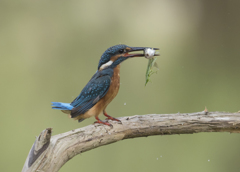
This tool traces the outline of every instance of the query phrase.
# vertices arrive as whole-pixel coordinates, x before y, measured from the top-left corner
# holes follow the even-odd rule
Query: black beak
[[[128,47],[127,49],[127,53],[123,56],[128,57],[141,57],[145,56],[144,51],[146,49],[151,47]],[[143,51],[143,53],[141,54],[128,54],[129,52],[133,52],[134,51]],[[159,48],[151,48],[154,50],[159,50]],[[159,54],[154,54],[154,56],[159,56]]]

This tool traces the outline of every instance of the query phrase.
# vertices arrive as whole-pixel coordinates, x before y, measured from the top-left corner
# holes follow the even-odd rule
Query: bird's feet
[[[112,129],[113,127],[113,125],[107,122],[104,122],[101,120],[96,116],[95,119],[98,120],[93,123],[97,123],[107,125],[111,127]]]
[[[103,113],[105,117],[106,116],[109,121],[109,119],[112,120],[116,121],[121,124],[123,123],[119,120],[115,118],[110,116],[104,111]]]

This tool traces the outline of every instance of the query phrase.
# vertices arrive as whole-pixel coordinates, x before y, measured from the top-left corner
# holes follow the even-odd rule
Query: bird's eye
[[[124,52],[124,49],[122,49],[120,50],[119,51],[120,54]]]

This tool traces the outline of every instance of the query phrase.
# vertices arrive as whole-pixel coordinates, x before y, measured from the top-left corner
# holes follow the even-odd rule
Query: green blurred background
[[[76,97],[97,69],[98,62],[101,55],[108,47],[121,43],[131,46],[142,46],[159,47],[161,56],[158,58],[159,70],[158,74],[151,77],[152,82],[145,87],[145,73],[148,61],[144,58],[132,59],[124,62],[121,66],[121,87],[118,95],[108,108],[108,113],[115,117],[159,113],[195,112],[204,110],[205,105],[211,111],[224,111],[235,112],[240,110],[240,57],[240,18],[240,0],[193,0],[166,0],[144,1],[137,0],[131,1],[105,1],[55,0],[51,1],[43,0],[0,0],[0,49],[1,95],[0,103],[1,111],[0,131],[1,136],[0,159],[0,171],[21,171],[29,151],[37,135],[45,128],[52,127],[54,135],[94,123],[94,118],[78,123],[59,111],[51,109],[51,101],[70,102]],[[145,138],[129,139],[95,149],[75,157],[62,167],[61,172],[94,171],[102,172],[109,171],[119,172],[123,171],[128,172],[134,171],[143,172],[147,171],[202,172],[234,172],[240,170],[240,135],[225,133],[202,133],[190,135],[155,136]]]

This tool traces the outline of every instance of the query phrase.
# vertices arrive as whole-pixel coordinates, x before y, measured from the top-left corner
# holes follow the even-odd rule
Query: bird
[[[107,114],[106,109],[110,102],[115,98],[118,93],[120,85],[120,63],[130,58],[137,57],[145,57],[144,53],[129,53],[131,52],[140,51],[144,51],[147,47],[132,47],[122,44],[118,44],[107,49],[102,55],[99,61],[98,65],[98,69],[97,71],[82,90],[80,94],[70,103],[52,102],[52,109],[60,110],[65,113],[79,122],[82,122],[84,119],[89,118],[94,116],[97,121],[95,123],[103,124],[108,126],[113,127],[108,121],[109,120],[117,121],[119,124],[123,123],[119,120]],[[102,113],[107,118],[107,122],[101,121],[98,116]],[[152,48],[155,50],[160,50],[157,48]],[[153,55],[157,56],[158,54]]]

